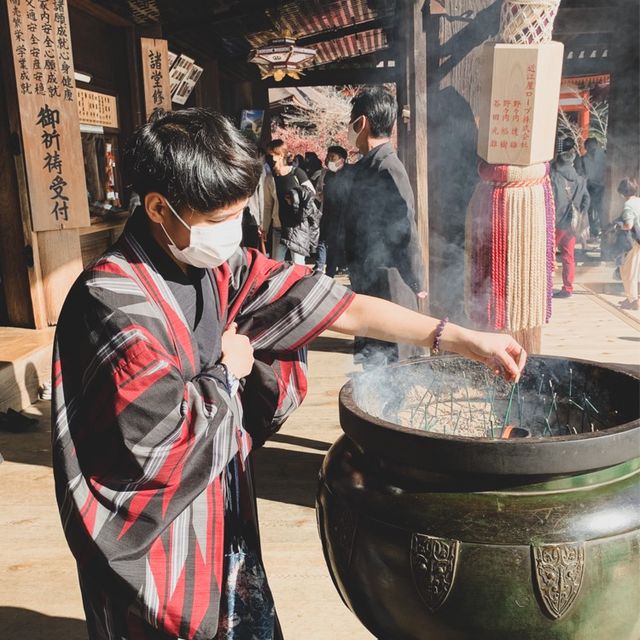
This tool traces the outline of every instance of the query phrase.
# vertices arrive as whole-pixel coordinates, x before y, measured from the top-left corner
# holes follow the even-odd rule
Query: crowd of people
[[[584,143],[585,153],[580,155],[575,141],[569,137],[560,141],[558,154],[551,166],[551,180],[556,210],[556,248],[562,267],[562,288],[553,293],[555,298],[570,298],[573,292],[576,259],[575,253],[578,243],[585,252],[592,242],[599,245],[601,256],[609,252],[616,262],[615,277],[622,280],[625,296],[620,305],[622,309],[640,310],[640,302],[638,296],[638,282],[640,278],[640,201],[638,183],[633,177],[626,177],[618,183],[617,192],[624,200],[621,212],[609,223],[609,213],[605,206],[605,188],[607,171],[606,152],[596,138],[588,138]]]
[[[359,161],[348,164],[348,150],[338,145],[329,146],[322,162],[314,152],[292,156],[282,139],[272,140],[265,149],[262,176],[245,212],[244,241],[246,246],[261,248],[276,260],[290,259],[295,264],[313,263],[315,270],[334,278],[340,268],[348,269],[352,291],[397,302],[410,309],[417,309],[419,299],[424,297],[423,267],[415,220],[414,198],[407,174],[390,141],[396,120],[397,106],[395,97],[384,87],[364,88],[353,100],[348,135],[349,144],[358,151]],[[414,349],[367,338],[357,338],[355,360],[366,367],[377,366],[414,353]]]

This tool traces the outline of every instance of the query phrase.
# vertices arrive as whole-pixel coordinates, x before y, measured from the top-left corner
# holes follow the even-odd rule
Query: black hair
[[[351,117],[352,122],[357,118],[363,115],[367,117],[372,137],[377,138],[391,136],[397,115],[397,105],[396,98],[385,88],[381,86],[363,88],[351,101],[352,108]]]
[[[638,183],[635,179],[627,177],[622,180],[619,184],[617,190],[620,194],[626,197],[630,197],[638,195]]]
[[[598,140],[597,139],[593,137],[590,137],[586,139],[584,144],[585,146],[585,148],[593,145],[594,146],[598,144]]]
[[[268,143],[267,148],[267,153],[271,154],[277,150],[278,150],[278,154],[283,155],[287,155],[288,149],[286,143],[281,139],[274,139]]]
[[[139,194],[142,201],[148,193],[155,192],[163,194],[175,209],[186,207],[199,212],[216,210],[248,197],[255,191],[262,169],[254,144],[242,135],[227,118],[211,110],[200,108],[191,108],[168,112],[158,109],[147,123],[135,131],[127,144],[124,156],[125,172],[135,191]]]
[[[576,148],[576,144],[573,138],[567,137],[560,140],[560,152],[565,152],[574,150]]]
[[[348,158],[348,154],[347,150],[343,147],[338,145],[333,145],[328,147],[327,154],[333,153],[339,156],[345,160]]]
[[[312,174],[321,169],[322,169],[322,161],[318,158],[317,153],[311,152],[304,162],[304,167],[308,174]]]

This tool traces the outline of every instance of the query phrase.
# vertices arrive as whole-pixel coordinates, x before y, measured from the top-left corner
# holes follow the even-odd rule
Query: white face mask
[[[354,122],[349,124],[347,138],[348,144],[352,147],[357,147],[357,140],[359,135],[362,131],[362,128],[358,131],[355,130],[355,123],[362,118],[360,117],[355,119]]]
[[[337,172],[341,167],[340,163],[337,161],[329,161],[327,164],[327,168],[332,172]]]
[[[233,255],[240,245],[242,240],[242,215],[217,224],[202,226],[188,226],[167,200],[168,205],[172,212],[185,227],[190,230],[190,241],[188,246],[179,250],[161,223],[162,229],[170,242],[169,249],[174,257],[180,261],[198,268],[213,268],[219,266],[225,262]]]

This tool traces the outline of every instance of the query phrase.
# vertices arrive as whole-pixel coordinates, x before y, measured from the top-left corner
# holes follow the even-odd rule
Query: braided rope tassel
[[[492,211],[492,224],[493,234],[491,250],[491,313],[489,320],[495,329],[504,329],[506,320],[506,310],[505,306],[506,294],[506,267],[507,257],[506,253],[507,231],[507,222],[505,218],[504,193],[504,188],[498,188],[493,191],[491,213]]]
[[[553,276],[555,253],[555,205],[550,177],[549,173],[551,164],[547,163],[547,173],[544,186],[545,198],[546,222],[547,249],[546,253],[547,273],[547,288],[546,323],[550,320],[552,313],[552,302]]]
[[[474,193],[467,212],[467,223],[465,232],[466,254],[465,305],[468,317],[479,327],[515,331],[538,327],[548,321],[551,313],[554,213],[548,163],[524,167],[504,165],[490,165],[480,162],[479,169],[481,180]]]

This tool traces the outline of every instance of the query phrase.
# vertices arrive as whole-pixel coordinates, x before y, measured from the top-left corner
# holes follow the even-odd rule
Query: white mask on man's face
[[[347,140],[350,147],[357,147],[357,140],[364,127],[363,126],[356,132],[355,126],[358,121],[363,117],[361,116],[355,119],[354,122],[350,123],[348,129]]]
[[[218,224],[190,226],[180,217],[170,203],[166,201],[171,211],[190,232],[190,238],[189,245],[182,250],[177,247],[161,223],[162,229],[170,242],[168,246],[172,254],[178,261],[200,268],[213,268],[219,266],[225,262],[233,255],[240,245],[242,240],[242,216],[237,216]]]
[[[327,162],[327,168],[332,172],[337,172],[341,167],[341,165],[339,161],[331,161]]]

